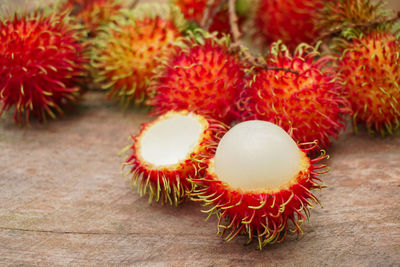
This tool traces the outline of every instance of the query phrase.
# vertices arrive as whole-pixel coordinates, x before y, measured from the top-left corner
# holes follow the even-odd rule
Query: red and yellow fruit
[[[324,188],[318,176],[326,166],[317,164],[324,156],[314,159],[308,158],[306,154],[308,149],[301,149],[285,131],[273,124],[263,121],[247,121],[236,125],[223,136],[216,150],[215,157],[210,160],[206,176],[191,180],[197,187],[190,195],[193,200],[202,202],[207,206],[212,206],[207,212],[218,215],[218,231],[228,242],[240,233],[249,236],[249,242],[256,238],[260,249],[266,245],[283,241],[288,231],[302,233],[301,226],[302,222],[310,217],[309,209],[319,200],[311,193],[311,190]]]
[[[383,135],[387,133],[391,134],[400,128],[400,67],[399,63],[400,41],[398,37],[388,31],[376,29],[366,34],[356,33],[351,40],[344,43],[342,56],[339,62],[339,71],[345,83],[347,89],[353,117],[354,126],[360,122],[365,123],[367,127],[371,132],[376,131]]]
[[[260,0],[255,19],[255,23],[258,35],[259,33],[266,44],[281,40],[290,48],[294,48],[299,44],[303,42],[310,43],[314,41],[319,36],[319,32],[316,25],[319,18],[319,10],[324,7],[324,0]]]
[[[226,131],[226,126],[215,121],[196,114],[185,111],[178,112],[169,112],[159,117],[151,123],[144,124],[140,133],[134,138],[134,143],[131,147],[133,151],[132,155],[127,159],[126,164],[129,166],[132,177],[132,181],[141,195],[148,193],[150,203],[153,199],[157,202],[174,204],[177,205],[187,196],[187,191],[191,191],[192,185],[186,178],[192,177],[196,177],[204,175],[206,164],[204,160],[205,155],[211,155],[215,151],[209,146],[217,141],[220,134]]]
[[[245,80],[244,65],[237,53],[231,49],[228,38],[218,39],[212,36],[203,37],[202,42],[198,42],[192,38],[187,40],[184,46],[176,47],[174,55],[168,61],[159,71],[156,81],[148,88],[152,97],[148,100],[149,105],[154,106],[154,114],[159,114],[171,110],[188,110],[203,114],[222,121],[228,124],[235,120],[238,113],[234,104],[235,100],[243,89]]]
[[[331,66],[333,62],[330,57],[321,57],[315,48],[304,44],[299,46],[292,55],[285,46],[278,42],[271,46],[270,53],[266,63],[269,68],[261,68],[255,69],[254,77],[240,96],[238,103],[242,120],[252,120],[256,119],[268,121],[277,124],[285,130],[298,142],[303,143],[317,140],[324,149],[329,146],[331,137],[337,137],[339,133],[345,126],[343,116],[348,112],[347,101],[342,95],[344,91],[335,71]]]
[[[94,48],[92,51],[92,63],[93,67],[96,71],[94,75],[96,83],[103,89],[108,90],[108,96],[120,101],[126,106],[133,102],[141,105],[147,96],[146,91],[149,81],[153,78],[155,69],[161,59],[169,55],[173,43],[181,38],[184,25],[184,23],[178,9],[164,5],[155,6],[151,5],[144,5],[132,11],[123,11],[113,22],[104,27],[96,39]]]
[[[1,112],[14,108],[14,118],[15,122],[21,122],[24,116],[27,123],[30,117],[34,116],[40,120],[45,120],[49,116],[55,119],[56,113],[63,114],[63,107],[77,100],[81,94],[81,89],[78,84],[84,74],[84,64],[88,62],[85,56],[85,47],[81,41],[83,35],[80,29],[66,14],[47,11],[36,11],[30,14],[16,15],[3,19],[0,23],[0,98]]]

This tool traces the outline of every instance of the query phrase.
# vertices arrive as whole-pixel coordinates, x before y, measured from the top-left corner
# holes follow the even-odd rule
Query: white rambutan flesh
[[[215,172],[219,179],[229,184],[232,188],[251,191],[256,190],[276,190],[281,186],[286,184],[296,176],[300,170],[301,160],[301,156],[300,151],[297,145],[293,140],[283,129],[276,125],[265,121],[255,120],[241,123],[235,126],[223,136],[217,149],[215,157]]]
[[[141,138],[141,155],[143,160],[155,166],[166,166],[176,164],[183,160],[187,159],[190,154],[199,143],[202,134],[207,126],[199,120],[199,116],[190,113],[186,115],[180,114],[162,120],[148,128],[143,134]]]

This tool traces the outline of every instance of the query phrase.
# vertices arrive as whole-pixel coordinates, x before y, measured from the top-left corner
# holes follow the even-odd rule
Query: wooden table
[[[65,265],[85,266],[124,265],[147,266],[217,266],[230,265],[343,266],[400,266],[400,136],[384,138],[373,138],[362,132],[357,135],[347,132],[329,150],[331,171],[323,177],[329,187],[318,194],[324,208],[318,207],[312,210],[311,223],[304,225],[304,235],[299,238],[291,236],[283,243],[266,247],[263,251],[256,250],[256,243],[244,247],[245,237],[241,237],[229,243],[224,243],[216,233],[216,218],[204,221],[206,216],[200,212],[201,206],[195,203],[187,202],[177,208],[149,203],[130,188],[130,180],[122,175],[120,171],[124,156],[119,156],[119,151],[131,143],[129,136],[138,132],[139,124],[150,119],[143,111],[129,110],[124,113],[119,107],[105,100],[105,95],[99,91],[87,94],[79,107],[65,119],[56,120],[44,125],[33,123],[32,127],[15,126],[9,117],[0,122],[0,266]]]

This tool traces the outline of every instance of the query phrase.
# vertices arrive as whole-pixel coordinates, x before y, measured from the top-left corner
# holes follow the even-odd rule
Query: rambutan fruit
[[[324,8],[320,11],[320,15],[317,23],[319,28],[323,31],[333,30],[338,27],[343,27],[347,25],[351,26],[356,24],[359,25],[366,24],[379,21],[383,19],[387,16],[389,12],[383,8],[383,1],[363,0],[339,0],[335,1],[328,1],[324,4]]]
[[[319,36],[319,32],[316,25],[316,22],[319,17],[319,10],[324,7],[324,0],[260,0],[259,3],[254,21],[257,31],[256,35],[258,35],[263,39],[266,44],[281,40],[290,48],[294,48],[299,44],[303,42],[310,43],[314,41]]]
[[[287,48],[280,41],[271,45],[270,54],[266,60],[266,68],[256,68],[254,76],[250,81],[238,100],[238,107],[241,112],[241,120],[252,120],[256,119],[268,121],[277,124],[285,130],[298,142],[303,143],[317,140],[323,149],[329,146],[331,137],[336,137],[345,126],[343,115],[348,113],[348,103],[342,95],[344,90],[332,65],[333,61],[331,57],[320,56],[316,48],[305,44],[299,45],[292,55]]]
[[[91,64],[95,70],[94,76],[96,82],[101,88],[109,91],[108,96],[116,99],[126,106],[133,102],[136,104],[142,104],[146,97],[146,89],[154,74],[153,72],[161,59],[169,55],[173,43],[181,38],[185,23],[181,14],[177,8],[167,5],[143,5],[138,7],[133,11],[125,10],[111,23],[102,28],[95,41],[95,46],[92,50],[92,59]]]
[[[159,75],[149,87],[151,97],[149,99],[148,104],[154,107],[153,114],[161,114],[170,110],[187,110],[206,115],[229,124],[237,118],[238,113],[235,107],[234,102],[244,87],[245,81],[244,65],[237,52],[230,48],[229,38],[225,37],[218,39],[214,36],[205,34],[204,38],[200,37],[191,37],[186,40],[184,45],[175,48],[174,53],[159,71]]]
[[[40,120],[46,120],[47,116],[54,118],[56,113],[63,114],[62,108],[68,104],[76,101],[83,91],[77,84],[84,75],[84,65],[87,61],[85,54],[85,45],[80,41],[83,36],[81,29],[64,13],[58,13],[51,10],[39,10],[28,14],[9,16],[0,21],[0,97],[1,113],[14,107],[14,118],[15,122],[21,122],[24,115],[28,124],[31,114]]]
[[[154,199],[156,202],[167,203],[178,205],[186,196],[187,191],[191,190],[191,184],[186,178],[204,175],[206,164],[204,159],[205,155],[209,155],[215,152],[209,148],[220,138],[220,134],[226,132],[226,126],[211,119],[187,111],[169,112],[159,117],[152,122],[147,124],[143,124],[141,131],[137,136],[133,137],[134,143],[131,147],[133,151],[132,155],[126,160],[126,165],[129,166],[133,184],[138,187],[139,195],[149,193],[149,203]]]
[[[73,16],[77,17],[85,26],[88,31],[92,36],[96,35],[99,27],[108,23],[112,21],[112,17],[118,14],[123,7],[119,0],[64,0],[60,6],[60,10],[69,10]]]
[[[383,135],[394,133],[400,126],[400,67],[399,63],[400,45],[399,37],[389,31],[376,29],[363,34],[357,30],[353,30],[353,37],[342,43],[343,54],[339,60],[339,71],[348,92],[348,97],[351,107],[353,118],[354,128],[360,122],[365,123],[368,129],[371,133],[377,131]]]
[[[320,189],[324,187],[317,175],[323,174],[325,166],[316,163],[328,157],[323,155],[315,159],[308,158],[306,154],[311,147],[301,149],[283,129],[269,122],[255,120],[239,123],[229,130],[222,138],[217,147],[215,157],[210,159],[206,176],[191,180],[197,186],[191,194],[193,200],[203,202],[205,206],[213,206],[208,210],[209,216],[216,213],[218,217],[218,231],[228,242],[239,234],[249,235],[249,243],[256,237],[260,249],[268,244],[283,241],[288,231],[302,233],[301,225],[304,220],[309,218],[309,209],[313,207],[315,203],[319,203],[316,197],[310,191],[314,189]],[[230,233],[225,236],[226,231]]]

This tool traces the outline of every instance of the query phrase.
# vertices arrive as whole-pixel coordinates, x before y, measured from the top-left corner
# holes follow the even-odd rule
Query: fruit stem
[[[207,3],[206,7],[203,14],[202,20],[200,25],[204,30],[208,31],[216,15],[222,8],[226,3],[226,0],[221,1],[217,7],[215,8],[213,8],[214,4],[215,4],[215,0],[208,0]]]
[[[138,4],[140,0],[135,0],[130,4],[129,8],[131,9],[134,9]]]
[[[240,43],[241,41],[241,35],[242,35],[239,29],[238,22],[238,18],[236,12],[236,1],[238,0],[229,0],[228,5],[229,18],[232,35],[234,43]]]

